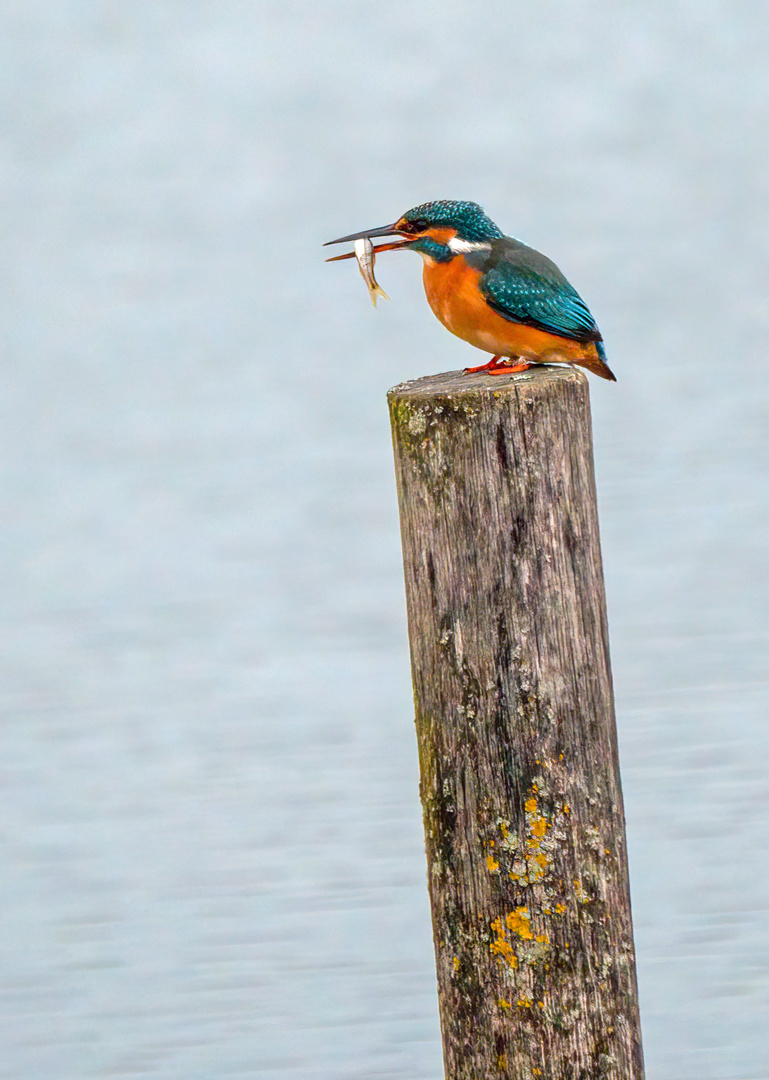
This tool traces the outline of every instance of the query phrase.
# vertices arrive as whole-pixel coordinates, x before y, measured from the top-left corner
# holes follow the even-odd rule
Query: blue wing
[[[493,242],[480,283],[480,288],[490,306],[505,318],[580,342],[601,341],[601,334],[586,304],[560,271],[549,259],[518,241],[505,238]]]

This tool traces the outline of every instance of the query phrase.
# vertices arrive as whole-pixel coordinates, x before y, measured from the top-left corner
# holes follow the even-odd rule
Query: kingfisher
[[[439,200],[413,207],[392,224],[344,236],[324,245],[391,236],[399,238],[373,247],[373,253],[405,248],[415,251],[423,258],[423,281],[428,303],[439,321],[455,335],[493,357],[487,364],[465,368],[466,373],[485,372],[496,374],[525,371],[537,364],[554,362],[580,366],[607,380],[617,381],[607,364],[602,336],[587,305],[552,260],[518,240],[504,235],[478,204],[469,201]],[[355,251],[327,260],[334,261],[355,257]]]

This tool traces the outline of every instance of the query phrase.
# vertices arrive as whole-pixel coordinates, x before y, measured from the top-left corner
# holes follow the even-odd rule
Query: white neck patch
[[[490,251],[491,247],[490,242],[472,242],[463,240],[455,236],[448,240],[448,246],[454,254],[464,254],[479,251]]]

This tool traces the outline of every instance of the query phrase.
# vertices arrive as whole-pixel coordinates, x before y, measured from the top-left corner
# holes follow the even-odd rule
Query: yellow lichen
[[[526,800],[524,806],[526,811],[530,813],[536,811],[537,807],[537,802],[535,798],[531,797]]]
[[[534,936],[531,929],[528,907],[519,907],[507,915],[505,921],[509,929],[523,939],[533,940]]]
[[[493,855],[489,854],[486,859],[487,869],[491,872],[495,872],[499,870],[499,863],[494,859]]]
[[[497,955],[501,957],[508,963],[511,968],[517,968],[518,964],[518,959],[509,942],[504,939],[498,939],[491,943],[490,950],[493,955]]]
[[[534,1002],[532,1000],[526,997],[521,997],[516,1003],[518,1007],[525,1008],[530,1008]]]
[[[453,957],[453,966],[455,971],[458,971],[460,966],[460,961],[458,956]]]
[[[534,820],[531,825],[531,830],[536,837],[541,838],[544,836],[548,827],[548,823],[544,817],[539,817]]]
[[[501,917],[496,919],[491,923],[491,927],[496,936],[495,940],[490,943],[490,950],[493,955],[499,956],[506,961],[511,968],[517,968],[518,964],[518,959],[511,945],[507,940],[503,923]]]
[[[498,998],[497,1003],[498,1007],[508,1009],[512,1008],[512,1004],[503,998]]]

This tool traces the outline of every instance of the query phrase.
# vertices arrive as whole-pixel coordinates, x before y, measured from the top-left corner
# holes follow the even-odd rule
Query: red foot
[[[470,373],[487,372],[490,374],[495,374],[516,373],[525,371],[534,366],[534,362],[524,360],[520,360],[520,358],[506,357],[502,363],[498,362],[502,359],[501,355],[495,355],[487,364],[474,367],[465,368],[465,373]],[[513,359],[519,359],[519,363],[512,365]]]
[[[500,365],[489,369],[489,374],[519,373],[526,371],[537,365],[533,362],[524,360],[513,366]]]
[[[469,367],[464,369],[464,373],[474,373],[486,371],[492,371],[499,366],[498,362],[501,358],[501,355],[495,356],[486,364],[475,367]]]

